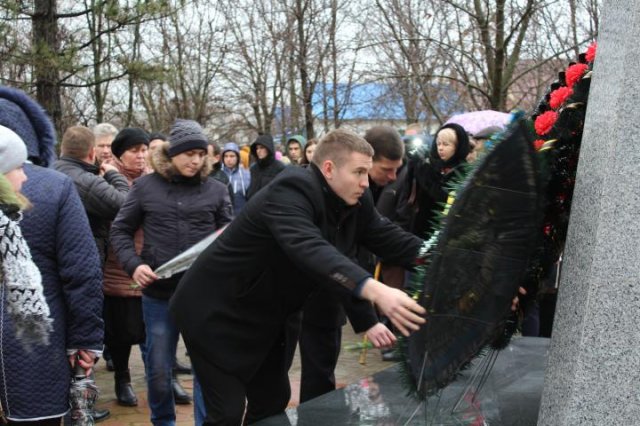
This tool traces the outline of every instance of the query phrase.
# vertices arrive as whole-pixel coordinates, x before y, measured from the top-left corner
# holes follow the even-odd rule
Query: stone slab
[[[498,354],[495,365],[474,401],[471,392],[465,392],[467,385],[481,363],[482,358],[474,362],[474,366],[462,373],[458,379],[444,390],[439,398],[431,397],[426,404],[409,397],[402,383],[402,373],[397,365],[345,387],[305,403],[280,415],[255,423],[261,426],[280,426],[287,425],[300,426],[383,425],[454,425],[489,424],[493,426],[532,426],[536,424],[542,390],[546,355],[549,343],[547,338],[514,338],[509,346]],[[457,410],[451,412],[462,394],[466,394]]]

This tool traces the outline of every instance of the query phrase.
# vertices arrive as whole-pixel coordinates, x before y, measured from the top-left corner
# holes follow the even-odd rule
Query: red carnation
[[[565,78],[567,87],[571,88],[576,82],[580,80],[588,68],[587,64],[578,63],[573,65],[572,65],[566,70],[565,74]]]
[[[558,109],[567,99],[573,92],[571,88],[567,87],[561,87],[551,92],[550,97],[549,104],[552,109]]]
[[[537,134],[542,136],[548,133],[552,129],[554,125],[557,120],[558,114],[554,111],[547,111],[536,118],[534,125]]]
[[[536,151],[539,151],[541,149],[545,142],[546,141],[542,139],[538,139],[534,141],[534,147]]]
[[[597,42],[594,41],[588,48],[586,54],[586,58],[588,62],[593,62],[595,58],[596,54],[597,46]]]

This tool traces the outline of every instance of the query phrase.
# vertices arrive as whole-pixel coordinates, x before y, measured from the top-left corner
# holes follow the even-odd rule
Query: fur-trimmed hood
[[[11,129],[21,137],[27,147],[29,160],[44,167],[51,167],[56,159],[55,149],[56,135],[52,122],[43,108],[23,91],[5,86],[0,86],[0,124]]]
[[[159,148],[154,151],[151,157],[151,166],[154,171],[166,179],[170,181],[175,177],[182,176],[175,168],[171,161],[171,157],[169,157],[168,150],[170,146],[170,142],[164,142]],[[203,166],[200,171],[200,180],[203,182],[207,180],[211,171],[211,167],[210,162],[207,156],[205,156],[205,161]]]

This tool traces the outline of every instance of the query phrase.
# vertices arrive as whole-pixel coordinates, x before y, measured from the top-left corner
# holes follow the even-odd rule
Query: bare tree
[[[140,21],[145,16],[153,17],[158,11],[164,8],[164,1],[136,0],[129,2],[115,2],[104,0],[86,0],[80,4],[48,0],[36,0],[32,3],[1,0],[0,6],[10,10],[19,26],[26,19],[30,20],[31,26],[22,30],[32,33],[31,43],[23,45],[20,52],[13,51],[14,56],[30,66],[32,71],[27,73],[20,83],[25,86],[34,86],[37,100],[48,112],[52,118],[57,131],[61,133],[63,129],[63,105],[62,98],[65,88],[95,89],[93,93],[93,106],[101,117],[106,95],[106,83],[120,78],[126,74],[126,69],[116,76],[108,71],[114,62],[108,47],[110,37],[132,23]],[[64,105],[73,105],[71,101]]]
[[[287,58],[289,54],[287,42],[290,36],[290,27],[287,17],[277,3],[266,0],[244,1],[245,2],[229,1],[224,2],[223,11],[231,40],[226,47],[228,54],[224,69],[222,71],[228,89],[226,95],[229,111],[234,113],[245,128],[261,134],[272,134],[277,109],[282,107]]]
[[[601,0],[484,0],[370,0],[353,4],[345,0],[223,0],[211,3],[200,0],[83,0],[79,2],[48,0],[21,1],[0,0],[0,81],[32,91],[53,117],[58,132],[70,123],[114,120],[121,124],[148,124],[155,129],[167,129],[176,116],[189,117],[215,126],[218,135],[232,135],[237,129],[254,133],[281,133],[302,132],[313,138],[317,119],[321,117],[324,130],[342,125],[356,85],[369,81],[387,89],[389,105],[403,104],[407,122],[440,123],[456,110],[492,108],[502,110],[531,104],[554,77],[558,61],[565,63],[598,34]]]
[[[440,123],[447,112],[437,101],[442,98],[443,85],[437,74],[446,68],[446,57],[442,45],[437,42],[443,30],[440,22],[433,18],[437,3],[430,0],[423,1],[407,0],[375,0],[376,9],[370,18],[372,24],[367,26],[372,42],[371,48],[376,52],[376,57],[380,58],[383,67],[377,67],[375,77],[383,80],[389,87],[389,92],[400,94],[406,113],[407,124],[418,122],[421,118],[428,123],[433,116]],[[426,110],[428,114],[422,114]]]
[[[557,59],[574,52],[592,37],[598,22],[597,0],[572,0],[570,4],[548,0],[497,1],[455,0],[413,2],[409,0],[375,0],[384,27],[383,34],[374,39],[374,49],[379,57],[385,58],[379,71],[384,76],[394,76],[407,82],[398,84],[404,95],[408,118],[413,121],[415,113],[412,109],[411,93],[420,93],[419,108],[426,108],[441,123],[448,115],[442,108],[443,93],[435,88],[445,88],[458,94],[459,102],[467,109],[485,109],[508,110],[516,101],[529,102],[521,92],[525,86],[534,97],[539,94],[539,88],[548,84],[550,76],[542,77],[543,71]],[[569,16],[565,21],[558,16]]]

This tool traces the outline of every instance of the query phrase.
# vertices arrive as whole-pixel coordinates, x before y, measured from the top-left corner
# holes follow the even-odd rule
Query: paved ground
[[[108,408],[111,412],[111,417],[99,424],[106,426],[123,426],[146,425],[150,424],[146,398],[146,386],[144,380],[144,372],[139,350],[135,348],[131,356],[131,370],[133,386],[139,401],[139,407],[122,407],[117,404],[115,398],[113,374],[106,370],[104,362],[100,362],[96,369],[96,381],[102,392],[97,404],[98,408]],[[336,372],[336,378],[339,386],[343,386],[382,370],[390,366],[392,364],[380,361],[380,354],[378,350],[369,350],[366,360],[366,365],[359,364],[358,360],[360,353],[347,351],[343,349]],[[298,404],[300,369],[298,354],[289,374],[292,388],[292,399],[289,405],[294,406]],[[193,425],[193,405],[182,406],[177,406],[177,425]],[[343,330],[343,347],[361,341],[361,337],[354,335],[351,328],[348,324]],[[192,394],[192,378],[188,376],[179,376],[182,384],[188,392]],[[184,346],[181,341],[178,353],[179,359],[185,364],[190,364],[185,354]]]

